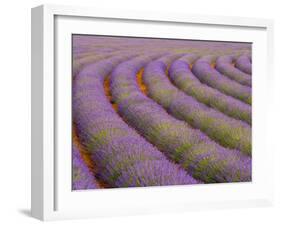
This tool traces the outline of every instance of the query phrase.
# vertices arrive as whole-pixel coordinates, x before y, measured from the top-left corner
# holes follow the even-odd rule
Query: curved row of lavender
[[[149,96],[159,104],[164,107],[167,111],[175,117],[188,123],[193,127],[199,129],[221,145],[228,148],[237,149],[248,155],[251,155],[251,129],[249,125],[243,121],[234,119],[199,102],[194,98],[184,93],[175,87],[169,80],[165,72],[167,70],[168,64],[174,59],[173,55],[163,57],[154,61],[151,61],[145,68],[143,76],[144,83],[147,85]]]
[[[149,59],[144,60],[144,56],[123,62],[114,69],[110,77],[112,95],[114,100],[118,105],[118,111],[122,117],[129,125],[133,127],[143,136],[171,159],[181,165],[189,173],[195,178],[207,183],[224,182],[251,181],[251,158],[243,154],[237,150],[224,148],[213,141],[198,130],[191,128],[188,124],[169,115],[162,107],[142,93],[138,86],[136,79],[136,75],[141,68],[143,68]]]
[[[169,77],[172,83],[185,93],[181,96],[191,96],[197,101],[226,115],[247,122],[250,128],[251,122],[251,106],[219,89],[213,87],[197,78],[191,71],[195,60],[199,58],[208,62],[210,67],[223,77],[243,86],[248,86],[242,82],[250,77],[239,63],[251,69],[251,45],[245,43],[213,42],[140,38],[73,35],[73,124],[77,128],[78,142],[88,151],[95,166],[95,177],[98,182],[97,188],[118,187],[131,187],[161,185],[246,181],[251,181],[251,158],[237,150],[224,148],[199,130],[192,127],[185,121],[177,119],[163,107],[147,96],[150,90],[142,81],[142,72],[146,64],[161,56],[169,54],[171,59],[163,62],[169,67]],[[220,71],[217,60],[229,56],[242,57],[239,62],[234,61],[226,67],[232,66],[231,70]],[[73,177],[73,189],[88,189],[87,182],[94,175],[90,175],[82,180],[79,187]],[[241,77],[226,73],[233,72],[233,68],[240,75],[245,75],[245,79]],[[165,100],[160,100],[165,104],[173,99],[165,95]],[[115,84],[111,83],[109,88],[109,76]],[[73,161],[73,171],[75,176],[76,169]],[[86,166],[81,157],[79,162]],[[186,113],[179,112],[184,118]],[[158,90],[162,95],[166,91]]]
[[[231,117],[244,121],[251,124],[251,106],[245,103],[223,93],[200,82],[195,75],[191,71],[190,67],[193,63],[198,57],[193,54],[187,54],[181,58],[174,61],[171,65],[169,69],[169,77],[175,86],[184,92],[188,95],[192,96],[200,102],[205,104],[208,106],[216,109]]]
[[[75,190],[90,189],[94,189],[99,188],[98,182],[97,181],[94,175],[85,163],[77,146],[74,142],[72,145],[72,160],[73,164],[72,169],[72,189]]]
[[[215,69],[211,67],[211,63],[209,59],[206,56],[202,57],[193,64],[192,69],[193,74],[203,83],[207,84],[207,85],[235,98],[236,98],[248,104],[251,104],[251,97],[252,99],[251,92],[251,87],[245,86],[242,85],[228,78],[220,73]]]
[[[83,67],[90,63],[92,63],[91,64],[104,59],[113,55],[109,54],[96,54],[94,55],[89,55],[83,56],[78,58],[73,61],[72,72],[72,76],[75,77]]]
[[[199,182],[191,177],[181,168],[167,159],[162,153],[149,143],[133,129],[129,127],[115,111],[111,105],[105,94],[103,85],[104,81],[114,67],[130,56],[118,56],[86,66],[75,78],[73,86],[73,114],[78,133],[79,138],[84,147],[88,150],[91,157],[97,169],[96,177],[103,182],[109,187],[126,187],[166,185],[195,184]]]
[[[72,69],[72,76],[75,77],[83,68],[85,66],[89,64],[92,64],[97,62],[114,56],[130,54],[131,53],[125,50],[121,50],[123,51],[119,51],[107,52],[109,51],[103,52],[98,52],[94,54],[90,53],[84,54],[80,56],[80,55],[74,59]]]
[[[227,56],[222,56],[217,59],[215,68],[221,73],[231,79],[243,85],[245,85],[251,87],[252,85],[252,77],[247,74],[240,70],[239,70],[232,65],[232,63],[235,63],[235,57],[230,55],[225,55]]]
[[[243,55],[239,57],[238,58],[236,61],[235,66],[240,70],[250,75],[252,74],[252,64],[250,60],[250,57],[246,56],[247,55]]]

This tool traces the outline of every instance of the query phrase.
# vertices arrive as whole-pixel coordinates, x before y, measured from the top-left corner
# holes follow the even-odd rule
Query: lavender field
[[[251,138],[252,69],[251,64],[251,43],[218,42],[137,38],[73,35],[72,42],[72,113],[73,117],[72,172],[72,190],[129,187],[160,186],[239,182],[251,182],[252,167],[251,154],[252,147]]]

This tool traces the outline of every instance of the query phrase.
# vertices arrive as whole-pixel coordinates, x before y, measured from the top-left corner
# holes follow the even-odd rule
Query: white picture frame
[[[31,212],[33,217],[43,220],[50,220],[136,214],[215,208],[244,207],[271,205],[273,201],[273,183],[272,172],[273,154],[266,140],[266,119],[269,114],[270,107],[265,98],[270,98],[273,81],[273,24],[271,20],[248,18],[175,14],[167,13],[141,12],[106,10],[78,7],[50,5],[44,5],[32,9],[32,187],[32,200]],[[70,183],[71,159],[69,142],[71,127],[68,123],[71,117],[71,69],[71,53],[69,44],[71,33],[76,33],[147,37],[178,38],[186,37],[177,30],[179,25],[184,31],[186,26],[194,31],[187,39],[200,39],[233,41],[251,41],[253,45],[253,104],[253,182],[247,183],[198,185],[194,186],[184,186],[141,188],[110,189],[95,191],[72,192]],[[164,27],[158,34],[154,34],[152,29],[156,26]],[[133,29],[135,25],[141,29]],[[167,33],[173,29],[173,34]]]

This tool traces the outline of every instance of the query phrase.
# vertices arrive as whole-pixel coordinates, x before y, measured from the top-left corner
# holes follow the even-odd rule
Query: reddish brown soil
[[[137,81],[137,83],[142,93],[146,95],[148,94],[148,91],[146,86],[143,81],[142,76],[143,76],[144,68],[143,68],[137,73],[136,77]]]
[[[104,82],[104,90],[107,97],[109,101],[112,105],[112,106],[116,112],[117,110],[118,112],[118,106],[117,104],[113,102],[112,97],[110,90],[110,82],[109,75],[108,77]]]

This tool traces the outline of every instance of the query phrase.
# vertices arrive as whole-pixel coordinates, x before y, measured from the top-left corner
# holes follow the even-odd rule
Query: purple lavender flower
[[[199,182],[188,175],[186,171],[170,161],[158,150],[144,139],[133,129],[129,127],[115,111],[106,97],[103,88],[103,83],[106,78],[114,67],[129,57],[127,56],[120,56],[111,58],[99,62],[95,64],[86,66],[75,78],[73,86],[73,111],[74,121],[77,127],[79,138],[88,151],[97,168],[97,178],[113,187],[149,186],[158,185],[187,184],[194,184]],[[142,164],[147,169],[139,169]],[[153,58],[149,57],[147,59],[151,60]]]
[[[251,87],[252,85],[252,83],[251,76],[250,76],[242,71],[239,70],[232,65],[232,64],[235,60],[235,57],[230,55],[225,55],[227,56],[222,56],[217,59],[216,64],[216,69],[221,73],[231,79],[243,85]]]
[[[102,187],[126,187],[172,185],[222,182],[251,181],[251,146],[251,130],[251,78],[249,74],[251,70],[251,45],[243,43],[234,43],[135,38],[73,35],[73,119],[79,139],[95,166],[94,176],[89,170],[81,157],[79,150],[73,156],[73,184],[80,189],[92,188],[92,178],[97,179]],[[203,74],[198,76],[195,70]]]
[[[239,57],[238,58],[236,61],[235,66],[240,70],[250,75],[252,74],[252,65],[249,57],[244,55],[243,55]]]
[[[73,190],[92,189],[100,188],[99,187],[98,183],[96,180],[93,173],[91,172],[85,163],[80,153],[80,152],[75,143],[73,143],[72,152],[73,163],[72,174],[73,177],[72,182],[72,186]]]
[[[151,62],[145,68],[143,76],[144,81],[148,88],[149,94],[150,97],[165,108],[170,113],[178,119],[186,121],[193,127],[201,130],[220,144],[226,147],[238,149],[249,155],[251,154],[251,129],[249,125],[241,121],[229,117],[220,112],[206,106],[192,97],[187,95],[172,85],[165,73],[167,66],[161,58]]]
[[[248,104],[251,104],[251,88],[246,86],[244,86],[224,76],[218,72],[218,71],[211,67],[210,62],[204,58],[205,59],[201,58],[195,62],[192,68],[192,71],[197,78],[202,82],[228,95],[238,99]]]
[[[177,60],[172,63],[169,69],[169,77],[175,86],[187,94],[193,97],[200,102],[204,103],[208,106],[216,109],[229,116],[246,122],[251,124],[251,106],[230,96],[227,95],[200,82],[192,72],[191,73],[190,66],[194,61],[197,57],[191,54],[187,54],[187,55]]]
[[[223,148],[198,130],[192,128],[187,124],[172,117],[159,105],[143,94],[137,87],[135,78],[137,69],[138,70],[144,66],[143,59],[137,58],[123,63],[116,67],[111,75],[111,84],[112,94],[115,100],[118,104],[118,110],[122,117],[129,125],[133,127],[142,135],[175,162],[177,162],[196,178],[206,182],[218,182],[251,181],[251,158],[241,153],[237,150]],[[154,73],[151,73],[153,82],[158,81],[158,78],[153,77]],[[159,67],[165,65],[159,63]]]

